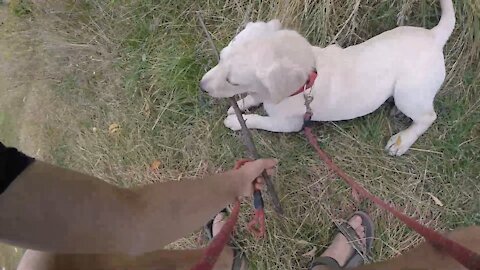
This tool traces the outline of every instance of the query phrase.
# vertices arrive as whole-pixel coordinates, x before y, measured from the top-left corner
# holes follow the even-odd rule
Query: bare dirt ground
[[[0,5],[0,139],[3,143],[17,147],[28,154],[37,158],[43,158],[46,150],[42,138],[42,122],[48,117],[42,109],[45,105],[43,102],[48,94],[49,85],[48,80],[42,71],[45,61],[37,43],[36,36],[29,26],[29,22],[10,15],[6,6]],[[23,249],[11,247],[7,245],[0,245],[0,269],[5,270],[15,269],[17,264],[23,253]]]

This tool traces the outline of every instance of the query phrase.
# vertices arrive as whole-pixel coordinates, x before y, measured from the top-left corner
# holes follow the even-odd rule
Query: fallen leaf
[[[316,254],[317,248],[315,245],[311,250],[303,254],[302,257],[308,258],[310,259],[314,258]]]
[[[428,194],[432,199],[435,203],[437,205],[443,207],[444,205],[438,198],[431,193],[430,192],[426,192],[426,194]]]
[[[162,163],[158,160],[154,160],[151,164],[150,166],[150,170],[155,171],[157,171],[159,168],[161,164]]]
[[[117,133],[120,129],[120,125],[116,123],[112,123],[109,127],[109,133],[112,134]]]

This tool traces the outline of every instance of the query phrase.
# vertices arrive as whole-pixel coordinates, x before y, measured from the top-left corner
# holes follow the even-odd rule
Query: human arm
[[[0,196],[0,239],[19,246],[53,252],[66,253],[121,253],[138,254],[162,248],[165,245],[191,232],[205,224],[213,215],[240,196],[244,196],[253,190],[252,184],[263,169],[271,168],[276,165],[274,160],[259,160],[248,164],[238,170],[209,176],[202,179],[175,181],[148,185],[135,189],[123,189],[88,175],[61,168],[36,160],[20,174]]]

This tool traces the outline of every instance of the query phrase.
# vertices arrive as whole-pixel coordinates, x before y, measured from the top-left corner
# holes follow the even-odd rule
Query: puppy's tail
[[[455,13],[453,5],[452,0],[440,0],[441,10],[441,18],[437,26],[431,29],[435,36],[436,41],[439,45],[444,46],[453,31],[455,24]]]

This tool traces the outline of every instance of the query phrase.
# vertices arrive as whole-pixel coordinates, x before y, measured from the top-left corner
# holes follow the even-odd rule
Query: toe
[[[364,238],[365,236],[365,229],[363,225],[362,224],[363,221],[361,216],[356,215],[350,219],[348,223],[350,224],[360,238]]]
[[[362,218],[360,216],[356,215],[355,216],[351,218],[348,222],[354,229],[358,229],[356,228],[361,227],[362,222]]]
[[[364,238],[365,236],[365,230],[363,226],[361,226],[356,229],[355,230],[357,234],[360,238]]]
[[[386,145],[385,150],[389,152],[390,155],[395,155],[398,150],[399,146],[400,148],[402,144],[402,137],[399,132],[398,134],[393,135],[388,141]]]
[[[403,131],[396,134],[390,138],[386,145],[385,150],[392,156],[400,156],[406,153],[410,147],[416,140],[419,137],[414,134],[404,131]]]
[[[402,146],[398,148],[395,154],[397,155],[395,156],[402,156],[408,149],[408,147],[406,147]]]

